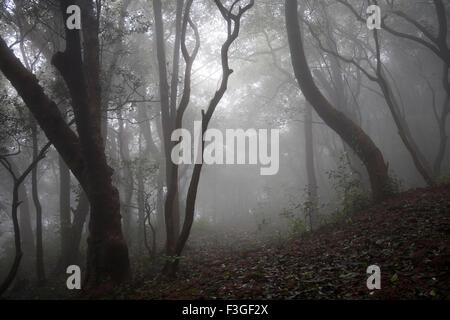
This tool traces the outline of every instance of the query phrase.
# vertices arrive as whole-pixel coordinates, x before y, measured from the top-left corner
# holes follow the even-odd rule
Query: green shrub
[[[300,215],[296,214],[295,214],[293,209],[285,209],[279,214],[288,221],[288,226],[292,234],[297,235],[302,233],[306,231],[307,230],[305,225],[304,220]]]
[[[389,175],[389,184],[388,188],[389,188],[388,192],[391,194],[397,194],[403,191],[404,189],[404,183],[402,179],[395,174],[396,173],[391,172]]]
[[[436,182],[438,185],[442,184],[446,184],[450,183],[450,172],[448,172],[440,175],[436,178]]]
[[[338,165],[336,169],[327,171],[328,177],[332,184],[336,192],[337,197],[338,207],[334,213],[335,216],[343,216],[348,217],[355,213],[368,207],[372,202],[372,198],[371,191],[364,189],[360,181],[359,176],[352,171],[344,152],[338,157]]]

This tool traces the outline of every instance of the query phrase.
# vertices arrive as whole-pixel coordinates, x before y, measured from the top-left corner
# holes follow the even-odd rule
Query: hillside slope
[[[333,299],[450,299],[450,184],[432,188],[411,190],[383,203],[357,214],[349,221],[324,226],[317,230],[291,240],[283,245],[267,245],[242,251],[207,250],[197,252],[182,262],[184,271],[176,281],[148,281],[133,288],[133,294],[128,298],[147,299]],[[381,268],[381,290],[369,291],[366,286],[366,268],[374,263]]]

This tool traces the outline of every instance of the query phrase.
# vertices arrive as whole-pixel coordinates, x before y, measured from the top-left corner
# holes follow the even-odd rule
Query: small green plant
[[[262,233],[266,231],[270,227],[272,223],[271,219],[263,209],[263,204],[259,203],[257,208],[255,208],[251,210],[251,214],[254,218],[257,229],[256,230],[257,232]]]
[[[299,209],[304,218],[304,222],[309,224],[309,230],[313,230],[313,221],[318,221],[319,206],[317,196],[313,196],[313,190],[307,185],[303,191],[303,197],[307,200],[294,207],[297,209]]]
[[[396,173],[391,172],[389,175],[389,184],[388,186],[389,190],[388,190],[390,194],[397,194],[403,191],[404,189],[404,183],[402,179],[395,174]]]
[[[290,209],[285,209],[279,214],[288,221],[288,225],[292,234],[297,235],[303,233],[307,230],[303,218],[297,214],[294,213],[294,210]]]
[[[179,256],[175,255],[171,256],[167,255],[161,255],[160,257],[160,261],[166,262],[173,263],[177,261],[183,260],[186,258],[183,256]]]
[[[289,227],[292,234],[300,234],[304,232],[313,230],[313,226],[315,228],[319,221],[319,210],[324,206],[319,206],[318,201],[317,195],[313,195],[313,190],[309,186],[305,186],[303,193],[303,199],[307,199],[305,201],[298,203],[293,203],[289,208],[285,208],[280,214],[280,216],[286,219]]]
[[[447,172],[440,175],[436,178],[436,184],[440,185],[441,184],[445,184],[450,183],[450,172]]]
[[[347,159],[345,153],[342,153],[338,159],[338,165],[336,169],[327,171],[328,177],[332,183],[337,195],[339,206],[335,213],[335,215],[348,217],[353,214],[367,207],[371,204],[372,200],[371,192],[369,190],[365,190],[362,186],[358,175],[351,170]]]

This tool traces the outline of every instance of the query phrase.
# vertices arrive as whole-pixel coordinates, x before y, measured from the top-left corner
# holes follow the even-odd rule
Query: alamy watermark
[[[202,139],[201,141],[202,121],[194,121],[193,139],[190,131],[184,128],[173,130],[171,137],[171,141],[178,142],[173,148],[171,152],[171,159],[176,165],[185,164],[242,164],[261,164],[260,175],[274,175],[278,173],[279,167],[279,129],[249,129],[245,130],[241,129],[225,129],[225,136],[221,130],[211,128],[206,130],[203,136],[203,140],[205,144],[202,157],[201,150]]]
[[[381,289],[381,270],[379,266],[375,265],[371,265],[367,267],[366,273],[370,275],[366,281],[366,285],[369,290],[372,290],[377,289],[377,290]]]
[[[377,5],[371,5],[367,8],[366,13],[369,15],[366,22],[369,30],[377,29],[381,29],[381,8]]]

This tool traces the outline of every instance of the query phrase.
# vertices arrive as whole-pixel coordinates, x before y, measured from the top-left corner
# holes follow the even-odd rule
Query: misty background
[[[199,182],[192,233],[186,245],[206,245],[205,234],[233,246],[233,234],[247,234],[251,241],[281,239],[291,233],[307,231],[371,204],[370,180],[363,163],[338,134],[327,126],[305,99],[293,73],[284,17],[284,1],[257,0],[241,19],[240,33],[229,50],[229,65],[232,70],[226,90],[208,125],[225,133],[225,129],[280,129],[280,164],[278,174],[271,176],[260,175],[259,165],[204,165]],[[134,269],[146,268],[154,257],[165,250],[166,240],[164,205],[167,183],[161,115],[161,100],[154,11],[152,1],[101,1],[99,29],[102,99],[101,122],[106,158],[113,170],[112,183],[119,189],[123,233]],[[376,76],[376,46],[372,32],[355,14],[365,17],[366,1],[300,0],[299,12],[306,56],[316,84],[330,103],[358,125],[371,138],[382,153],[397,192],[427,185],[404,142],[378,82],[370,78]],[[449,181],[450,155],[447,144],[449,100],[447,63],[427,46],[382,29],[379,33],[380,59],[397,115],[418,157],[435,182]],[[54,148],[50,147],[46,157],[37,164],[35,187],[30,174],[19,188],[19,218],[23,256],[16,283],[35,280],[36,238],[36,199],[40,204],[42,215],[43,258],[47,275],[65,268],[63,233],[78,227],[81,231],[75,262],[85,264],[89,218],[89,204],[78,182]],[[74,118],[70,95],[59,73],[51,64],[52,54],[65,49],[64,26],[57,1],[1,0],[0,4],[1,36],[26,68],[36,76],[48,96],[55,102],[68,123]],[[189,16],[198,28],[200,47],[192,68],[190,101],[183,118],[183,127],[192,131],[194,121],[199,121],[222,80],[221,47],[227,36],[227,24],[213,1],[193,1]],[[23,101],[3,73],[0,77],[0,147],[15,173],[23,172],[33,159],[33,149],[40,150],[48,140],[32,118]],[[434,36],[439,28],[433,1],[400,0],[396,1],[379,1],[384,23],[397,32],[414,36],[436,46],[409,18]],[[6,277],[14,256],[14,235],[10,209],[12,202],[13,180],[9,171],[2,167],[0,173],[0,279]],[[173,87],[173,61],[176,32],[176,1],[161,1],[168,83]],[[193,170],[192,164],[178,167],[178,200],[181,226],[183,224],[187,193]],[[179,57],[177,102],[181,100],[186,62]],[[192,51],[195,44],[194,31],[188,28],[186,36],[187,48]],[[450,5],[445,4],[445,16],[449,17]],[[307,167],[308,156],[314,166]],[[74,217],[83,210],[79,221]],[[229,7],[233,2],[223,1]]]

